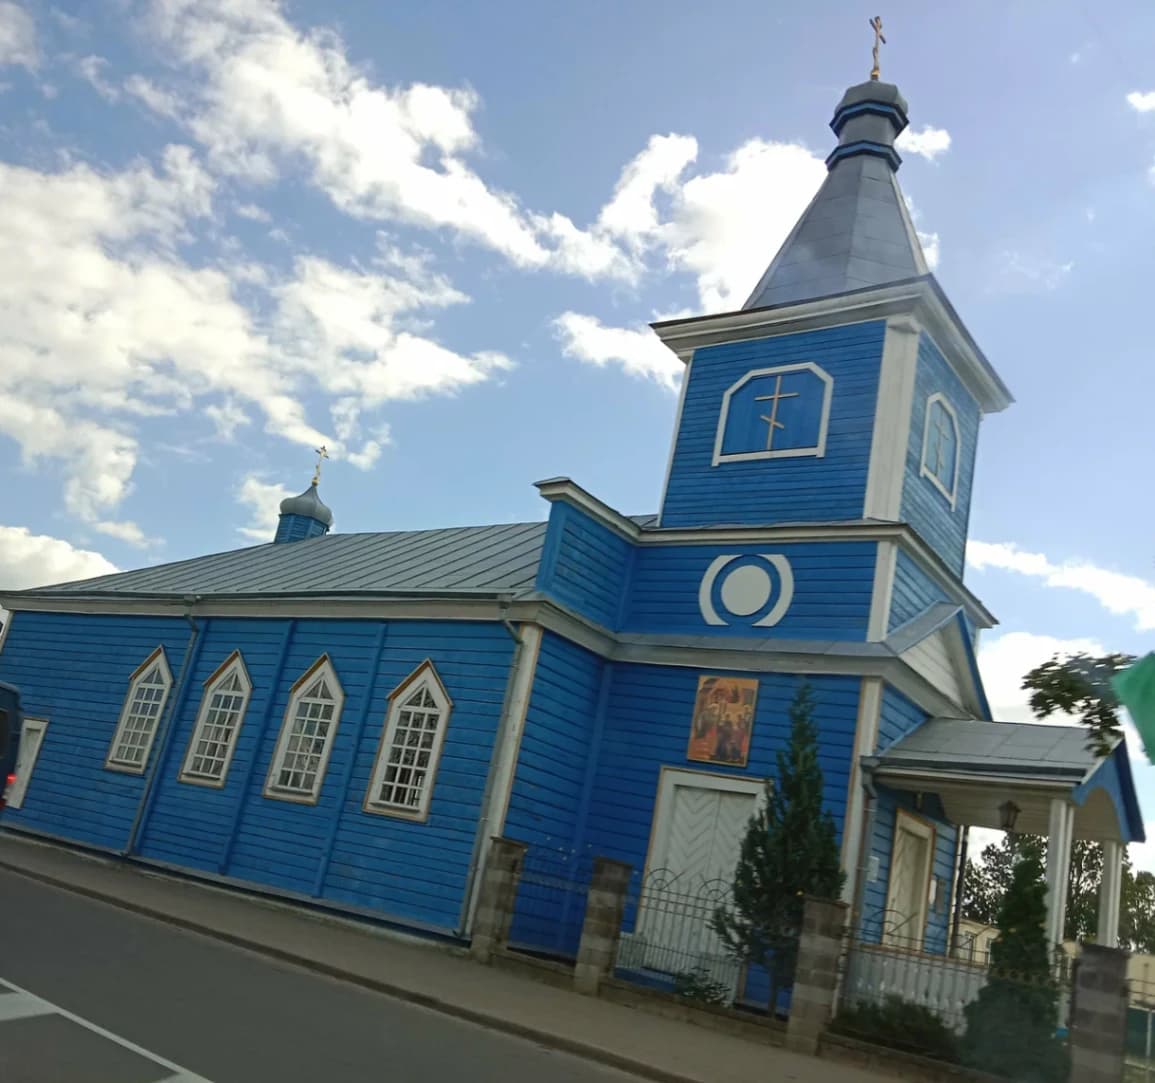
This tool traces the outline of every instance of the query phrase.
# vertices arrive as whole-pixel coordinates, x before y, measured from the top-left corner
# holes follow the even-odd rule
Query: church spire
[[[830,125],[840,140],[827,159],[828,176],[742,308],[751,309],[815,299],[881,285],[927,274],[929,269],[895,175],[902,162],[894,143],[907,124],[907,103],[895,85],[877,80],[877,44],[881,38],[881,22],[871,21],[876,33],[875,69],[870,80],[848,88],[836,109]]]
[[[286,498],[281,503],[277,530],[274,539],[275,543],[291,542],[319,536],[329,532],[333,519],[332,511],[320,498],[318,489],[322,462],[330,456],[323,444],[316,452],[318,459],[309,487],[298,496]]]

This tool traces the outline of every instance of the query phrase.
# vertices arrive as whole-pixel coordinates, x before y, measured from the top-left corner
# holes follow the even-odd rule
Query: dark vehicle
[[[16,770],[22,725],[19,690],[12,685],[0,682],[0,810],[4,807],[8,791],[13,787],[16,781]]]

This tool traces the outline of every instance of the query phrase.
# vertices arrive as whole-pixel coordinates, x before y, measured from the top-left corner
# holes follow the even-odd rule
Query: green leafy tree
[[[1096,657],[1080,653],[1063,657],[1058,655],[1029,672],[1024,679],[1022,687],[1031,692],[1029,703],[1033,714],[1040,719],[1045,719],[1056,713],[1072,715],[1089,730],[1088,746],[1101,757],[1108,755],[1114,744],[1122,735],[1118,714],[1120,703],[1111,686],[1111,678],[1134,663],[1134,657],[1126,654],[1112,654]]]
[[[844,883],[834,820],[822,805],[823,777],[818,757],[817,731],[813,719],[813,696],[808,686],[802,684],[790,708],[791,734],[787,748],[777,754],[777,784],[768,781],[765,803],[749,822],[734,875],[732,905],[717,908],[711,925],[733,956],[748,963],[765,966],[770,976],[772,1015],[777,1003],[779,991],[789,984],[794,968],[806,894],[836,899]]]
[[[1014,865],[1011,882],[998,915],[999,936],[992,946],[988,981],[976,999],[965,1010],[967,1028],[962,1043],[962,1060],[969,1067],[1024,1083],[1059,1083],[1067,1072],[1065,1049],[1055,1036],[1059,993],[1052,976],[1050,954],[1045,933],[1046,905],[1042,866],[1036,855],[1027,851]]]
[[[1036,836],[1007,834],[1000,842],[985,847],[978,861],[967,859],[962,890],[962,914],[969,919],[993,926],[1011,884],[1015,862],[1028,855],[1041,864],[1046,860],[1047,840]],[[1098,933],[1099,894],[1103,869],[1102,846],[1086,840],[1077,840],[1072,847],[1064,938],[1071,941],[1093,941]],[[1126,854],[1124,858],[1120,921],[1120,944],[1132,951],[1155,952],[1155,876],[1146,872],[1135,873]]]

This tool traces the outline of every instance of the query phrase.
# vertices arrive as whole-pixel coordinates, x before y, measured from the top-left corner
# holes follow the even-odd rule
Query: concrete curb
[[[585,1042],[521,1024],[507,1018],[466,1007],[406,987],[347,971],[312,958],[220,930],[200,922],[175,915],[161,909],[129,901],[118,896],[28,868],[0,857],[0,868],[11,873],[189,931],[283,962],[437,1012],[592,1061],[660,1083],[703,1083],[700,1079],[668,1071]]]

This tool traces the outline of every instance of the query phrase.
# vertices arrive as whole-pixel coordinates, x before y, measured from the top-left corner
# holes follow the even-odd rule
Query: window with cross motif
[[[426,662],[399,687],[391,698],[389,711],[364,807],[367,811],[423,819],[428,815],[435,773],[451,710],[451,702],[432,664]]]
[[[330,660],[324,655],[293,686],[265,790],[265,796],[287,800],[315,802],[320,792],[345,697]]]
[[[108,769],[140,774],[144,771],[163,711],[172,686],[172,679],[163,648],[158,647],[133,673],[105,764]]]
[[[252,691],[252,686],[240,652],[234,652],[207,681],[198,716],[180,776],[181,781],[209,785],[223,785],[236,747],[236,741]]]
[[[947,399],[940,393],[934,393],[927,401],[920,472],[945,496],[953,509],[956,502],[960,451],[959,427],[956,412]]]

